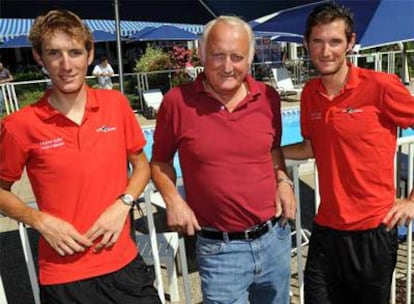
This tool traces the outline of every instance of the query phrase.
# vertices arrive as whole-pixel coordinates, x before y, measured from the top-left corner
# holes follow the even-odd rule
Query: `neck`
[[[321,76],[321,80],[327,92],[327,95],[332,98],[338,94],[345,86],[348,80],[348,76],[350,67],[346,64],[344,64],[339,71],[333,74],[329,75],[325,75]]]
[[[76,123],[80,124],[84,115],[87,98],[87,94],[86,89],[82,89],[77,92],[68,94],[67,94],[54,90],[53,89],[49,97],[49,104],[64,115]]]
[[[242,85],[235,90],[231,92],[227,93],[218,92],[213,89],[206,80],[203,82],[205,90],[209,93],[216,99],[222,103],[230,112],[234,110],[237,105],[245,98],[248,92],[247,85],[243,81]]]

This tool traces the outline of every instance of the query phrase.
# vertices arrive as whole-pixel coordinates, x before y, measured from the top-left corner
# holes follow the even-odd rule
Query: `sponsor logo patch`
[[[108,133],[109,132],[116,131],[117,128],[116,127],[112,127],[103,125],[103,126],[100,127],[96,129],[96,132]]]

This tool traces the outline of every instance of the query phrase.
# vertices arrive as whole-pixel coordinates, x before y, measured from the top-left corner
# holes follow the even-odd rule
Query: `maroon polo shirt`
[[[155,131],[152,160],[166,162],[172,161],[175,151],[178,151],[186,192],[186,200],[194,211],[201,226],[213,227],[225,231],[239,231],[273,217],[276,212],[275,199],[277,191],[271,153],[271,149],[280,147],[281,131],[280,98],[274,89],[248,76],[246,80],[249,90],[248,94],[231,114],[222,104],[205,91],[202,82],[205,76],[201,73],[195,82],[173,88],[165,96],[157,116],[157,126]]]

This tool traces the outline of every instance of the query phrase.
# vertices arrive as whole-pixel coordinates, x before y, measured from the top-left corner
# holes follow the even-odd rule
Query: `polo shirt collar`
[[[256,96],[261,94],[262,93],[257,83],[250,74],[248,74],[245,80],[248,86],[249,90],[249,94],[251,97],[252,101],[256,100]],[[195,89],[198,94],[207,94],[207,92],[204,87],[203,82],[206,78],[204,71],[203,73],[199,73],[195,81],[194,80]]]
[[[34,111],[39,118],[45,121],[57,115],[62,114],[54,108],[49,104],[48,99],[51,93],[50,89],[45,92],[38,102],[33,105]],[[89,112],[99,109],[99,104],[95,94],[94,90],[87,86],[86,85],[87,95],[87,100],[85,110]]]
[[[361,80],[360,79],[360,69],[349,62],[347,62],[347,66],[349,67],[348,76],[348,80],[343,89],[342,90],[343,92],[349,89],[352,89],[357,88]],[[326,89],[323,85],[321,78],[319,78],[318,81],[317,91],[321,92],[326,93]]]

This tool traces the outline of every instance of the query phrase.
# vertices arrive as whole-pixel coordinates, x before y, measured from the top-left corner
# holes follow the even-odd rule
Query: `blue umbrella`
[[[134,33],[129,37],[132,41],[137,40],[139,40],[139,38],[147,33],[148,33],[156,29],[156,27],[151,26],[147,26]]]
[[[6,41],[2,44],[0,44],[0,48],[16,48],[27,47],[31,47],[31,44],[28,39],[27,35],[20,35]]]
[[[193,33],[177,27],[168,25],[164,25],[159,27],[152,30],[148,30],[148,31],[140,35],[141,31],[137,33],[138,37],[134,40],[145,41],[169,40],[197,40],[198,36]]]
[[[297,35],[282,33],[276,33],[275,35],[271,37],[271,40],[274,41],[286,42],[302,44],[303,42],[303,36],[301,35]]]
[[[257,38],[263,37],[267,37],[271,39],[272,41],[289,42],[302,44],[303,42],[303,36],[289,33],[277,32],[272,32],[254,31],[254,36]]]
[[[94,40],[95,43],[101,42],[105,42],[116,41],[117,39],[116,34],[101,30],[96,30],[92,33]]]
[[[354,14],[354,18],[355,22],[354,26],[357,37],[357,42],[363,48],[373,47],[403,41],[414,40],[414,0],[401,1],[393,0],[338,0],[337,2],[351,9]],[[264,31],[277,31],[303,35],[305,28],[306,18],[315,6],[325,1],[319,2],[281,11],[268,16],[258,19],[259,24],[254,27],[255,30]]]

